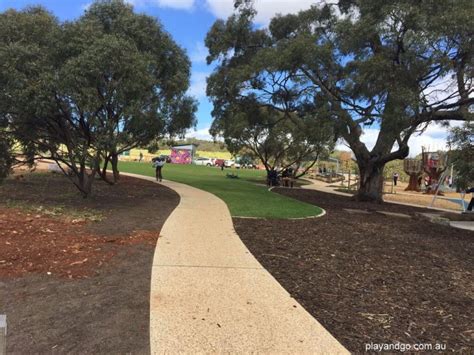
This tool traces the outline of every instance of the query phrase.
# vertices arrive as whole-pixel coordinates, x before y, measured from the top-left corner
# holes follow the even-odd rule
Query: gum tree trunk
[[[95,158],[94,156],[93,162],[88,170],[86,166],[85,160],[81,161],[79,172],[78,170],[76,174],[77,178],[77,183],[75,182],[76,187],[79,189],[84,198],[86,198],[91,194],[92,190],[92,186],[95,180],[96,175],[100,170],[100,154],[99,152]]]
[[[104,163],[103,161],[102,169],[98,171],[99,174],[102,180],[111,185],[112,185],[116,184],[119,180],[120,176],[120,173],[118,169],[118,154],[114,153],[109,154],[111,155],[106,155],[104,158]],[[113,179],[109,180],[107,177],[107,170],[109,162],[111,163]]]
[[[409,148],[407,144],[410,134],[406,134],[402,140],[400,136],[404,127],[403,125],[397,125],[398,121],[386,120],[381,123],[379,134],[375,146],[369,151],[364,143],[360,139],[363,131],[360,125],[351,123],[349,132],[344,135],[345,139],[354,153],[359,169],[359,190],[355,196],[355,200],[379,203],[383,203],[384,171],[384,167],[388,162],[399,159],[404,159],[409,154]],[[398,150],[392,150],[396,142],[398,145]]]
[[[113,172],[114,183],[116,183],[119,181],[120,177],[120,173],[118,169],[118,154],[116,153],[112,153],[111,158],[111,164]]]
[[[93,174],[89,174],[85,173],[83,178],[82,180],[82,184],[81,189],[85,198],[89,196],[91,194],[92,190],[92,185],[95,178],[95,173]]]
[[[384,179],[383,172],[385,164],[371,164],[367,166],[359,163],[359,188],[357,193],[354,198],[359,201],[367,201],[381,203],[383,202],[383,189]]]
[[[85,169],[81,171],[78,177],[78,184],[76,185],[80,191],[83,197],[86,198],[90,195],[92,191],[92,186],[95,178],[96,172],[95,168],[89,175]]]

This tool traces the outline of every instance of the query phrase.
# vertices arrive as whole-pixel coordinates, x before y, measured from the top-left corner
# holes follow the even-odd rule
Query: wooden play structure
[[[428,152],[422,147],[422,157],[423,169],[428,177],[428,186],[425,193],[431,194],[435,194],[439,188],[442,182],[441,178],[443,174],[446,170],[448,166],[447,162],[448,158],[447,152],[437,151],[439,152]]]
[[[425,176],[426,184],[426,188],[425,193],[430,194],[434,194],[439,188],[439,186],[442,182],[443,173],[446,171],[448,165],[447,160],[448,155],[447,152],[438,151],[436,152],[427,152],[423,146],[422,151],[422,155],[421,159],[408,158],[404,160],[404,171],[410,177],[408,186],[404,191],[416,191],[418,192],[422,190],[421,186],[423,181],[423,176]]]

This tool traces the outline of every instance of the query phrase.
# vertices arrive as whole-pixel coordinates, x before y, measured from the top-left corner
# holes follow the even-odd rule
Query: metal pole
[[[6,355],[6,344],[7,328],[6,315],[0,315],[0,355]]]
[[[465,200],[464,200],[466,193],[463,191],[461,194],[461,199],[462,211],[465,212],[466,212]]]
[[[437,187],[435,191],[435,193],[431,202],[429,206],[430,208],[433,207],[435,201],[440,188],[441,184],[444,180],[446,176],[447,172],[447,169],[440,177],[438,180]]]

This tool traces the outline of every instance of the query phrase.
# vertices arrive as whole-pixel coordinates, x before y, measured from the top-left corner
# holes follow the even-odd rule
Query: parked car
[[[240,168],[247,169],[256,169],[258,168],[256,164],[255,165],[255,161],[252,156],[246,155],[242,155],[244,156],[240,156],[235,160],[240,164]]]
[[[193,164],[198,165],[206,166],[210,166],[214,165],[213,160],[209,158],[201,157],[199,158],[194,159]]]
[[[239,168],[242,166],[238,163],[237,163],[233,160],[225,160],[225,167],[230,167]]]
[[[241,168],[246,169],[258,169],[258,166],[256,164],[252,163],[244,163],[246,164],[241,164]]]

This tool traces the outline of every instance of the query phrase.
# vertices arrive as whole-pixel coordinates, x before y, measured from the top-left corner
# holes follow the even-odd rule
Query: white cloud
[[[193,63],[198,63],[203,64],[201,63],[206,63],[206,58],[208,54],[208,51],[203,42],[197,42],[194,47],[190,54],[190,58]]]
[[[423,133],[414,135],[410,138],[409,143],[410,152],[408,156],[413,157],[422,152],[422,146],[432,151],[443,150],[448,150],[447,141],[449,127],[444,127],[438,124],[432,123],[428,127]],[[364,133],[361,138],[361,141],[366,144],[367,148],[370,150],[374,147],[380,130],[376,128],[369,128],[364,130]],[[350,151],[350,149],[345,142],[340,141],[336,147],[337,150]],[[452,122],[450,127],[462,125],[462,122]],[[394,149],[396,149],[395,145]]]
[[[206,4],[208,8],[216,17],[220,18],[224,18],[228,17],[232,13],[234,9],[233,0],[206,0]]]
[[[285,15],[291,13],[296,13],[302,10],[308,9],[313,5],[319,3],[330,2],[334,3],[334,1],[316,0],[255,0],[255,9],[257,10],[257,14],[255,20],[258,23],[264,25],[268,25],[271,18],[278,14]],[[234,0],[206,0],[206,4],[209,10],[218,18],[226,18],[232,14],[234,10]]]
[[[126,2],[138,7],[149,6],[154,6],[171,8],[183,10],[191,10],[194,6],[195,0],[126,0]]]
[[[83,3],[85,4],[81,5],[82,10],[87,11],[90,7],[92,4],[92,2],[87,2],[89,3]]]
[[[189,95],[193,96],[198,99],[207,97],[206,96],[206,85],[207,87],[206,79],[209,74],[210,73],[204,72],[193,72],[191,78],[191,84],[189,89],[188,92]]]
[[[159,6],[163,7],[167,7],[181,9],[189,9],[193,8],[194,4],[194,0],[155,0],[155,2],[158,2]]]
[[[205,128],[194,130],[188,130],[188,131],[185,136],[187,138],[194,138],[204,140],[213,140],[213,138],[209,133],[209,131],[210,127],[205,127]]]
[[[434,82],[427,88],[423,92],[429,104],[434,105],[441,103],[453,103],[460,99],[459,98],[456,79],[451,73],[443,77],[439,78]]]

